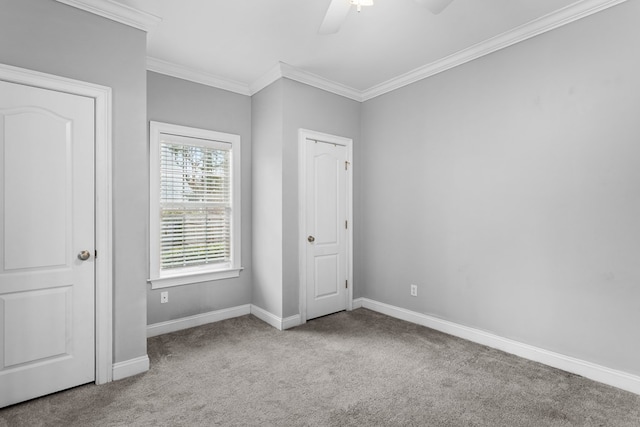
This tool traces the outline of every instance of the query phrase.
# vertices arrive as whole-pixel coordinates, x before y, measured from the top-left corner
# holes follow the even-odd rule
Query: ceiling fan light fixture
[[[350,4],[355,5],[356,7],[357,12],[361,11],[362,6],[371,6],[374,4],[373,0],[349,0]]]

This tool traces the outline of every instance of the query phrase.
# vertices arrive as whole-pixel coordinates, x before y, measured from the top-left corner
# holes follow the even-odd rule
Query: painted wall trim
[[[282,77],[290,79],[314,87],[360,102],[364,101],[363,100],[362,92],[347,86],[327,79],[318,75],[305,71],[284,63],[280,63]]]
[[[92,13],[123,24],[148,32],[151,27],[161,22],[162,18],[121,3],[111,0],[55,0],[61,3]]]
[[[354,309],[357,305],[396,318],[418,324],[461,338],[497,349],[527,359],[569,372],[615,387],[640,395],[640,376],[638,376],[585,361],[498,336],[487,332],[434,317],[365,298],[354,299]]]
[[[301,325],[301,318],[299,314],[287,317],[282,319],[282,330],[285,330]]]
[[[268,324],[282,331],[282,318],[279,317],[257,306],[252,304],[251,307],[251,314]]]
[[[300,315],[289,316],[285,318],[281,318],[257,306],[250,304],[246,304],[238,306],[209,312],[153,324],[147,325],[147,337],[152,337],[220,321],[251,314],[268,324],[280,330],[285,330],[300,325],[301,321]]]
[[[283,77],[281,67],[281,63],[279,62],[266,73],[262,76],[253,82],[249,86],[249,90],[252,96],[265,88],[279,79]]]
[[[301,324],[300,319],[300,315],[296,315],[285,318],[282,318],[271,313],[257,306],[252,304],[251,307],[251,314],[255,316],[259,319],[272,326],[277,329],[282,330],[288,329]]]
[[[251,304],[246,304],[239,306],[217,310],[167,321],[153,324],[147,326],[147,337],[151,337],[173,332],[224,320],[251,314]]]
[[[250,86],[251,96],[281,78],[286,78],[342,96],[360,102],[363,100],[361,91],[355,89],[339,83],[330,80],[323,77],[300,69],[285,63],[280,62],[264,75],[255,81]]]
[[[282,62],[277,64],[261,77],[249,84],[227,79],[202,71],[192,69],[188,67],[151,57],[147,57],[147,69],[156,72],[245,95],[252,96],[279,79],[286,78],[361,102],[368,100],[453,68],[570,23],[620,4],[628,0],[582,0],[465,49],[433,62],[420,67],[362,91],[333,81]],[[112,2],[112,0],[56,0],[67,4]]]
[[[147,70],[174,77],[202,84],[213,87],[248,96],[252,95],[247,84],[233,80],[224,78],[202,71],[194,69],[167,61],[148,56],[147,59]]]
[[[147,355],[136,358],[113,364],[113,380],[119,380],[148,371],[150,366],[149,359]]]
[[[400,88],[489,54],[583,18],[619,4],[628,0],[582,0],[489,39],[429,64],[417,68],[366,90],[362,94],[362,101],[368,100]]]

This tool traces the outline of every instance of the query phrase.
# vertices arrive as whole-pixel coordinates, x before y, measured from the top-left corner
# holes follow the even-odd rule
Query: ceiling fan
[[[351,6],[355,5],[359,13],[362,6],[369,6],[373,5],[373,0],[331,0],[325,16],[319,30],[319,34],[333,34],[338,32],[342,24],[346,18]],[[425,6],[431,13],[438,14],[444,10],[453,0],[413,0],[417,3]]]

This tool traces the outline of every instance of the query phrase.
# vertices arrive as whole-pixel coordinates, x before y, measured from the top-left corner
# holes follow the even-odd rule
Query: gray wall
[[[279,79],[252,97],[253,142],[254,222],[254,276],[253,303],[279,317],[285,318],[299,313],[298,218],[298,130],[302,128],[336,135],[354,139],[354,154],[357,150],[360,133],[360,104],[352,100],[287,79]]]
[[[282,140],[283,128],[283,81],[278,80],[253,96],[252,101],[253,160],[252,164],[253,194],[253,256],[254,262],[252,303],[257,306],[277,316],[282,318],[282,272],[283,240],[282,208],[283,196],[282,190],[283,148]]]
[[[362,170],[362,243],[357,255],[363,268],[364,297],[442,318],[556,352],[635,374],[640,374],[640,341],[638,337],[640,289],[640,53],[640,1],[631,1],[362,104],[363,147],[360,162]],[[409,283],[418,284],[419,297],[409,297]]]
[[[114,277],[114,363],[146,355],[146,294],[148,173],[147,149],[145,125],[146,111],[146,33],[50,0],[0,0],[0,63],[21,67],[111,87],[113,91],[113,137]]]
[[[251,98],[230,92],[148,71],[147,78],[147,108],[148,120],[206,129],[241,135],[241,166],[242,252],[241,256],[243,270],[238,278],[214,281],[154,290],[148,284],[147,301],[147,318],[149,324],[165,321],[251,303],[252,254],[251,199]],[[169,303],[160,304],[160,291],[169,291]]]
[[[283,202],[282,223],[283,237],[283,317],[288,317],[299,313],[299,264],[298,252],[299,248],[298,211],[298,132],[300,128],[321,132],[353,139],[354,151],[354,191],[357,195],[361,191],[357,184],[358,162],[357,158],[360,135],[360,103],[289,79],[283,79],[284,90],[283,143],[283,178],[282,182]],[[358,224],[358,210],[354,214],[354,222]],[[357,273],[353,279],[357,284]],[[354,252],[360,249],[357,245]],[[355,234],[354,241],[359,237]]]

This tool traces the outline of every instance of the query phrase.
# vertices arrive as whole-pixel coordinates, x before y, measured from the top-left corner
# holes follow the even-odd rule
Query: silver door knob
[[[90,252],[85,250],[84,250],[80,252],[77,257],[81,260],[84,261],[90,258]]]
[[[315,240],[316,239],[312,236],[308,236],[308,239],[307,237],[308,242],[313,243]]]

